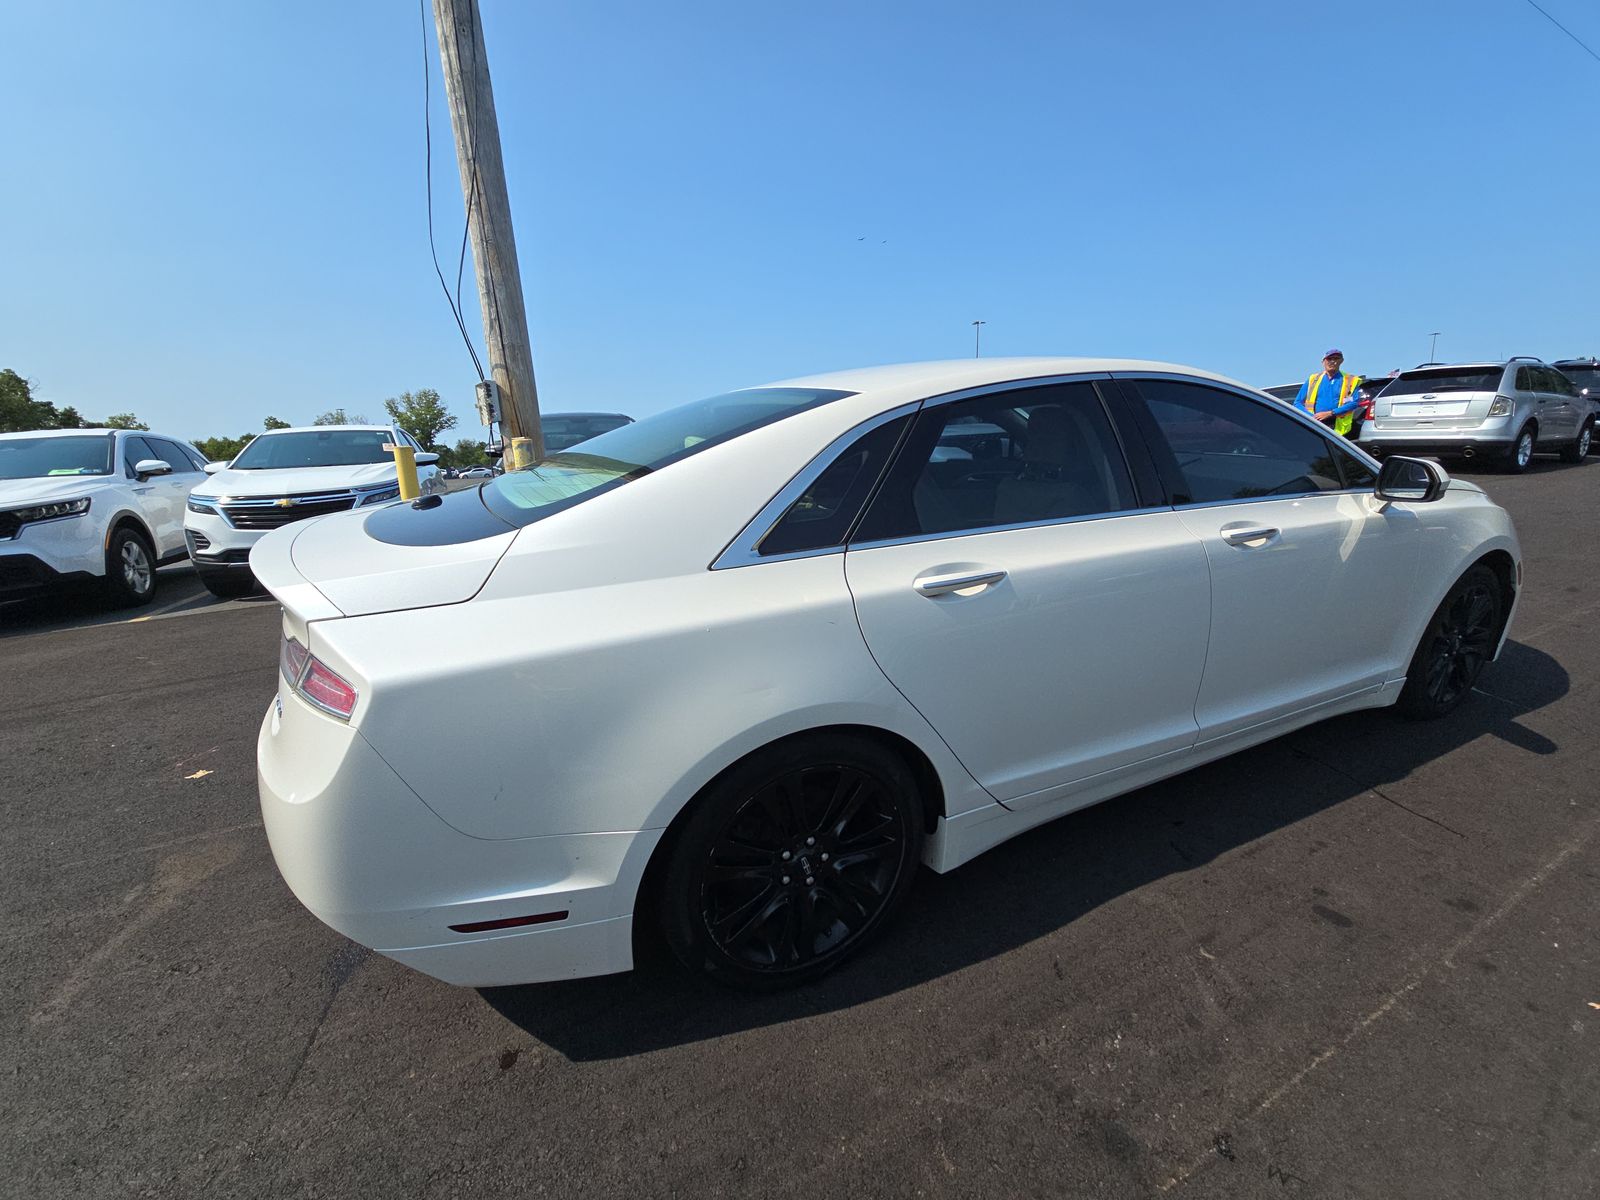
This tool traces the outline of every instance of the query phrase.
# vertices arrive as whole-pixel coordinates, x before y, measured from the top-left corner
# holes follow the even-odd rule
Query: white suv
[[[398,498],[399,488],[393,455],[387,448],[395,432],[388,426],[332,425],[274,430],[257,436],[229,463],[206,463],[208,478],[189,496],[183,522],[189,553],[206,588],[219,597],[243,596],[255,586],[248,561],[250,550],[266,532],[296,521],[331,513],[381,504]],[[398,434],[415,452],[423,494],[447,491],[436,465],[438,458],[403,430]]]
[[[185,556],[183,525],[185,496],[203,478],[204,457],[187,441],[142,431],[87,429],[0,433],[0,598],[6,599],[77,582],[98,583],[115,604],[146,604],[157,590],[156,566]]]

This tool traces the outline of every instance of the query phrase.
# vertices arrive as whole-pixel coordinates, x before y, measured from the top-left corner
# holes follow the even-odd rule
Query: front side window
[[[1332,441],[1281,410],[1231,392],[1200,384],[1168,380],[1138,380],[1137,387],[1172,456],[1168,474],[1176,473],[1173,504],[1209,503],[1336,490],[1343,487]]]
[[[130,476],[136,474],[135,469],[137,463],[147,460],[161,458],[153,446],[142,437],[130,436],[125,441],[124,447],[126,468]]]
[[[318,429],[285,433],[268,433],[255,437],[231,463],[231,469],[258,470],[393,463],[393,453],[383,448],[391,442],[388,430]]]
[[[587,440],[580,451],[555,453],[528,466],[506,472],[483,486],[481,499],[491,512],[515,526],[526,525],[675,462],[785,418],[852,394],[846,391],[802,388],[763,388],[728,393],[697,401],[620,427]]]
[[[1137,507],[1133,484],[1112,427],[1092,383],[1073,383],[1003,392],[925,409],[918,417],[895,464],[853,541],[865,542],[985,530],[1126,511]]]
[[[0,438],[0,480],[70,476],[107,475],[111,473],[114,438],[110,436],[75,436]]]

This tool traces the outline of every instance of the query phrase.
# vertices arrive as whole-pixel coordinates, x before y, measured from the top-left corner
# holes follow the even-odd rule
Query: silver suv
[[[1359,439],[1363,448],[1378,456],[1387,453],[1497,460],[1511,474],[1524,471],[1536,451],[1559,452],[1564,462],[1579,463],[1588,453],[1595,420],[1595,404],[1559,371],[1534,358],[1518,357],[1505,362],[1449,365],[1429,364],[1401,373],[1380,392]]]

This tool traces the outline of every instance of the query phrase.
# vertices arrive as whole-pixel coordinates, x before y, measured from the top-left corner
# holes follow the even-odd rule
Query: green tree
[[[479,465],[490,465],[491,461],[486,453],[486,444],[482,441],[467,439],[459,439],[453,447],[441,447],[439,451],[441,458],[441,465],[459,469]]]
[[[55,428],[60,418],[53,404],[32,398],[32,383],[10,368],[0,370],[0,433]]]
[[[231,461],[254,438],[254,434],[246,434],[240,437],[216,437],[194,440],[193,444],[205,457],[207,461]]]
[[[264,419],[264,428],[268,431],[290,428],[290,423],[269,415]]]
[[[92,424],[84,420],[74,406],[68,406],[59,409],[55,427],[63,429],[92,428]]]
[[[312,424],[318,426],[353,424],[358,425],[369,423],[364,415],[349,415],[342,406],[319,415],[313,419]]]
[[[148,431],[149,425],[138,420],[133,413],[120,413],[111,415],[106,419],[105,427],[113,429]]]
[[[441,433],[456,426],[458,419],[447,410],[436,390],[425,387],[414,392],[406,392],[383,403],[391,419],[430,450],[435,446]]]

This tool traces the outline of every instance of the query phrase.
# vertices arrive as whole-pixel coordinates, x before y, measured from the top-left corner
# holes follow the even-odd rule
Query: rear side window
[[[1009,391],[925,409],[918,417],[904,447],[853,541],[875,541],[993,529],[1127,511],[1136,507],[1134,488],[1118,442],[1092,383],[1069,384]]]
[[[1429,368],[1404,372],[1384,390],[1385,399],[1403,395],[1469,391],[1496,392],[1499,388],[1504,369],[1499,366]]]
[[[1168,474],[1176,473],[1173,504],[1210,503],[1336,490],[1343,488],[1333,442],[1283,411],[1246,397],[1204,385],[1168,380],[1138,380],[1136,386],[1172,456]]]
[[[842,545],[911,419],[909,415],[888,422],[863,435],[830,463],[760,541],[757,553],[768,556],[828,548]]]

